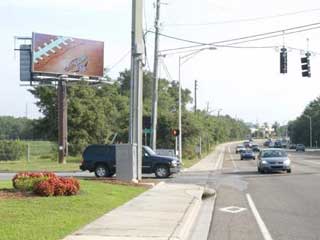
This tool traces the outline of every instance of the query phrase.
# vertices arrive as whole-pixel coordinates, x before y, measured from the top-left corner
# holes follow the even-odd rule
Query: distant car
[[[296,144],[290,144],[289,147],[289,149],[296,149]]]
[[[282,148],[282,142],[279,140],[278,140],[274,142],[274,148]]]
[[[258,144],[253,144],[251,149],[252,149],[253,152],[260,152],[260,149]]]
[[[246,159],[250,159],[255,160],[255,155],[253,151],[251,150],[245,150],[247,151],[243,151],[241,154],[241,155],[240,159],[242,160]]]
[[[269,146],[271,142],[272,141],[268,140],[264,142],[263,145],[263,146],[268,147],[269,147]]]
[[[260,155],[259,153],[257,164],[258,172],[261,173],[269,172],[274,171],[286,171],[287,173],[291,173],[291,162],[285,150],[284,149],[270,148],[269,149],[265,149],[261,150]]]
[[[296,147],[296,151],[300,151],[305,152],[305,146],[302,144],[297,144]]]
[[[243,144],[245,148],[251,148],[252,144],[251,142],[247,140],[248,141],[244,141]]]
[[[237,146],[236,151],[236,153],[241,153],[247,150],[246,149],[245,147],[241,145],[242,146],[238,145],[240,146]]]

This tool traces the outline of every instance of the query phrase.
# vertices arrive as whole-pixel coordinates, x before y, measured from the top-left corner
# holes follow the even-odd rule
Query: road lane
[[[215,210],[213,216],[211,230],[209,239],[270,239],[263,237],[256,220],[252,215],[252,211],[245,196],[249,194],[266,228],[270,234],[271,239],[290,239],[320,239],[320,228],[318,228],[320,216],[320,194],[318,190],[320,186],[320,152],[312,152],[298,153],[290,151],[289,156],[292,161],[292,174],[282,173],[260,174],[257,172],[256,161],[241,161],[238,154],[234,153],[234,145],[228,149],[229,157],[226,157],[224,163],[221,173],[216,176],[215,185],[218,193]],[[247,210],[241,213],[230,215],[225,214],[220,211],[221,206],[226,206],[231,205],[247,208]],[[243,214],[247,214],[246,218]]]

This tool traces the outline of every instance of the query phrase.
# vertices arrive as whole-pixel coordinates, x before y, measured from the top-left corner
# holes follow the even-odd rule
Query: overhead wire
[[[121,58],[117,61],[109,68],[107,69],[106,73],[108,73],[119,64],[128,56],[131,51],[131,48],[130,50],[126,52],[122,57],[121,55]]]
[[[258,34],[251,35],[237,38],[235,38],[207,43],[196,41],[185,39],[178,37],[171,36],[164,34],[160,34],[160,37],[161,36],[180,41],[191,43],[195,43],[195,45],[191,45],[182,47],[168,49],[160,50],[161,53],[166,52],[179,50],[186,49],[194,48],[202,46],[211,46],[209,45],[215,46],[218,44],[223,43],[234,42],[236,43],[231,43],[226,45],[234,45],[242,43],[260,40],[270,38],[297,33],[301,32],[308,31],[320,28],[320,22],[316,22],[318,23],[315,23],[293,27],[285,29],[274,31]],[[273,35],[272,34],[280,33],[281,31],[281,34],[275,35]],[[263,36],[267,36],[266,37],[261,38],[257,38]],[[294,31],[292,30],[297,30],[295,29],[301,29],[301,30]],[[318,25],[318,27],[313,27],[311,26],[315,26]],[[308,28],[306,29],[302,29],[303,28]],[[241,40],[246,40],[244,41],[240,41]],[[269,35],[271,35],[273,36],[268,36]]]
[[[169,27],[184,27],[191,26],[189,27],[206,26],[224,24],[236,23],[247,22],[254,22],[269,19],[282,17],[295,15],[312,12],[319,11],[320,11],[320,8],[315,8],[313,9],[309,9],[292,12],[290,12],[279,14],[272,15],[260,17],[246,18],[235,19],[229,20],[212,22],[200,23],[193,23],[173,24],[167,24],[164,26]]]

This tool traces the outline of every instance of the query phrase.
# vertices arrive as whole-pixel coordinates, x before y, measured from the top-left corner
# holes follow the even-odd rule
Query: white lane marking
[[[231,213],[239,213],[248,209],[240,207],[234,206],[228,206],[230,207],[220,208],[219,210],[224,212]]]
[[[235,169],[237,169],[237,166],[233,158],[230,148],[230,147],[229,145],[228,149],[230,157],[232,161],[232,163]]]
[[[259,213],[250,195],[250,194],[247,193],[246,196],[250,207],[255,218],[257,222],[261,232],[265,240],[272,240],[272,238],[268,230]]]

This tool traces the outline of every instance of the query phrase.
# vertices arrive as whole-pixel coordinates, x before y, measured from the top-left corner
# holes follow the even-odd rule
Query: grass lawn
[[[0,239],[11,240],[54,240],[61,239],[65,236],[71,233],[116,207],[121,205],[136,196],[145,191],[147,189],[140,187],[128,186],[109,184],[95,181],[81,180],[81,192],[78,196],[64,197],[36,197],[17,199],[0,199],[0,217],[1,221],[0,234]],[[0,181],[0,189],[7,188],[12,188],[11,181]]]
[[[21,171],[79,171],[79,167],[81,160],[81,156],[75,157],[70,156],[66,158],[67,164],[58,164],[58,155],[56,143],[51,142],[47,141],[22,141],[29,145],[29,161],[27,161],[27,152],[20,160],[16,161],[0,161],[0,171],[16,172]]]
[[[184,159],[183,162],[183,168],[188,168],[199,162],[201,159],[199,158],[196,158],[192,159]]]
[[[67,158],[67,163],[65,164],[60,164],[56,161],[46,158],[37,157],[30,159],[29,163],[25,160],[13,161],[0,161],[0,171],[16,172],[19,171],[80,171],[79,169],[80,161],[80,157],[76,158],[77,157],[71,157]]]

